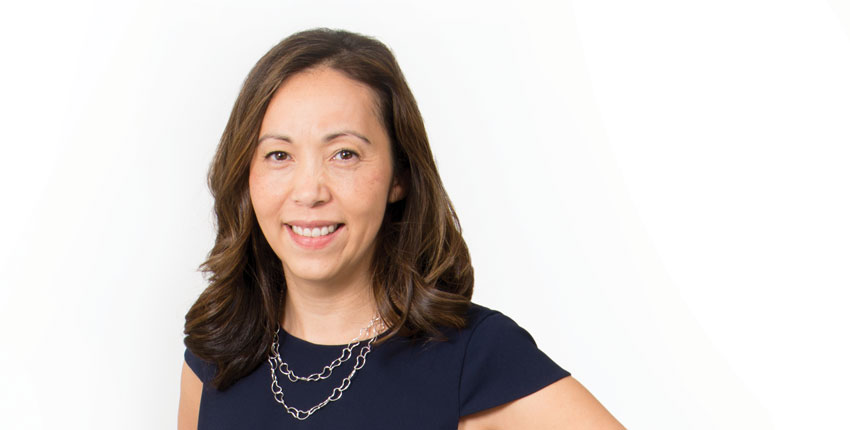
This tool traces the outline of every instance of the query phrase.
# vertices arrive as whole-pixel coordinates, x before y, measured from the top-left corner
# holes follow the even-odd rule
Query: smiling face
[[[388,202],[398,201],[404,194],[402,186],[394,180],[390,139],[377,112],[376,96],[369,87],[331,68],[322,67],[301,72],[288,78],[271,99],[261,125],[258,144],[251,162],[249,180],[250,197],[260,227],[269,244],[282,262],[287,284],[306,282],[330,283],[341,286],[367,276],[375,246],[375,242]]]

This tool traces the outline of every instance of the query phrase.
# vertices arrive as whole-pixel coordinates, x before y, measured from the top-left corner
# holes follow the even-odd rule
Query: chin
[[[327,281],[333,279],[336,274],[332,269],[325,267],[310,267],[310,265],[303,262],[298,262],[300,263],[297,269],[290,268],[289,273],[296,278],[305,280],[306,281]]]

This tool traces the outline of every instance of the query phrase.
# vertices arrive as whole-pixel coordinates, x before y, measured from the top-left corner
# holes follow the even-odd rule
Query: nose
[[[304,163],[296,169],[293,185],[292,198],[297,205],[309,207],[314,207],[322,204],[328,201],[330,197],[330,193],[326,183],[326,173],[322,166],[316,163]]]

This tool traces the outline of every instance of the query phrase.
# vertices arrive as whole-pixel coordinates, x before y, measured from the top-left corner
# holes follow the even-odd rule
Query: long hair
[[[265,359],[277,324],[282,318],[282,300],[286,288],[281,261],[271,248],[259,227],[250,199],[248,185],[250,162],[256,147],[260,126],[270,99],[288,77],[313,67],[328,66],[370,87],[376,96],[382,121],[390,137],[394,171],[407,185],[407,195],[399,201],[388,204],[378,235],[372,266],[373,294],[377,301],[379,315],[391,328],[382,341],[398,335],[427,341],[444,339],[444,328],[464,328],[473,288],[473,269],[457,216],[440,179],[417,104],[391,51],[379,41],[356,33],[321,28],[296,33],[277,44],[259,60],[248,75],[238,96],[211,164],[207,179],[214,201],[217,234],[214,246],[199,269],[207,274],[209,285],[186,314],[184,344],[197,356],[215,364],[218,370],[211,384],[222,391],[250,372]]]

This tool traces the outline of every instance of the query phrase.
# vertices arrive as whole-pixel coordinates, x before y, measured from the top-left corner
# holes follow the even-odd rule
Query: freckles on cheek
[[[388,181],[383,174],[379,172],[377,172],[368,176],[366,180],[366,185],[371,189],[378,188],[384,186],[382,185]]]
[[[357,195],[364,204],[368,204],[367,202],[373,199],[375,194],[377,194],[382,182],[381,178],[379,174],[372,174],[374,175],[363,176],[345,185],[349,195]]]

